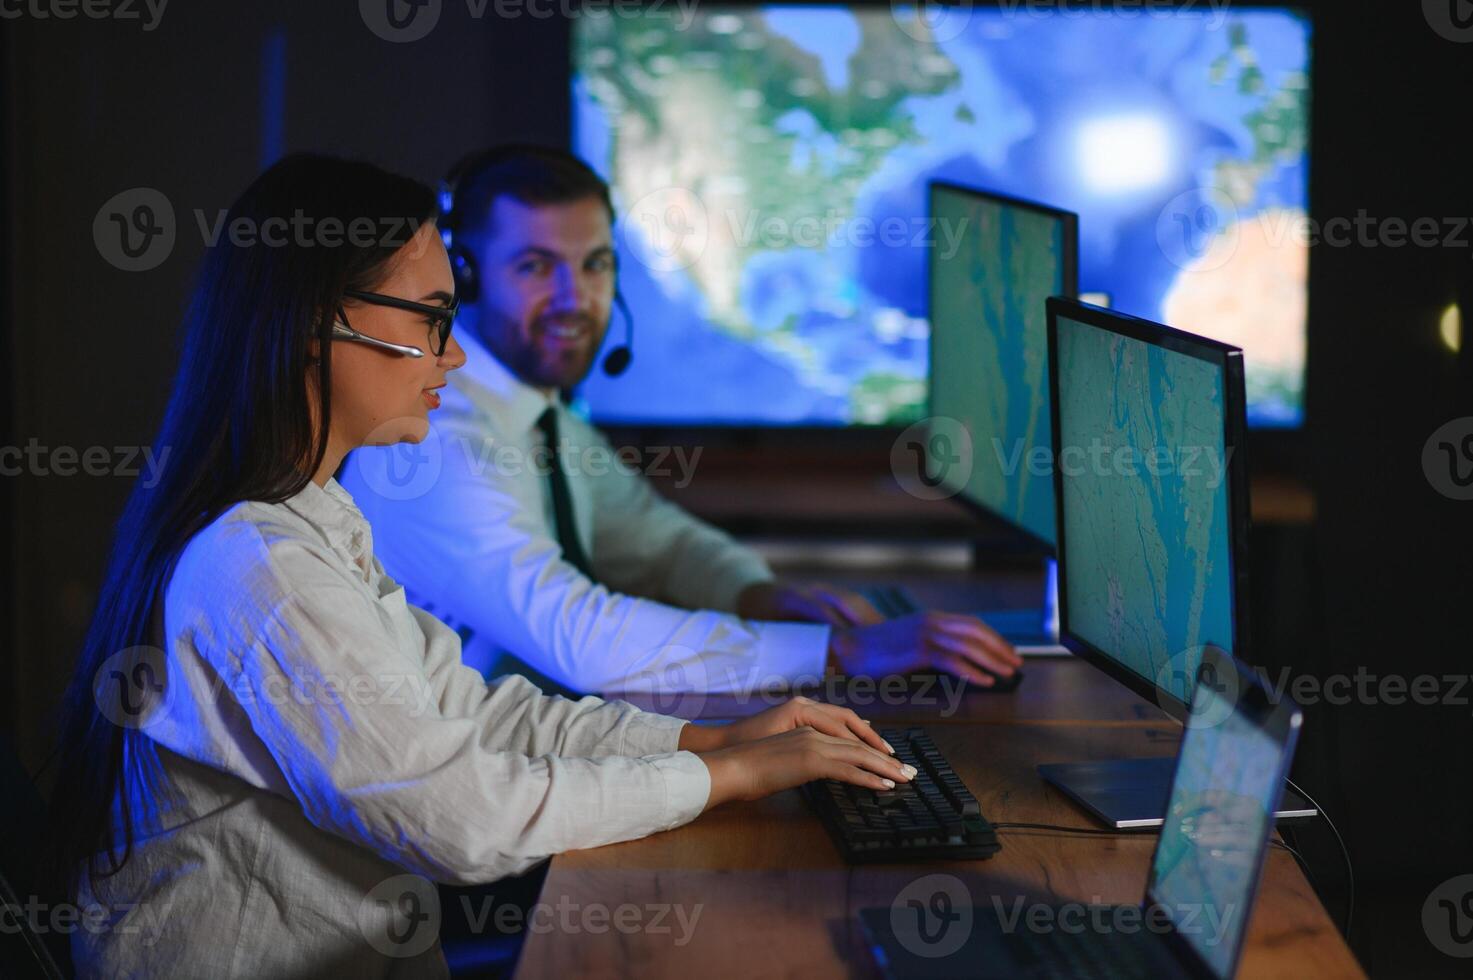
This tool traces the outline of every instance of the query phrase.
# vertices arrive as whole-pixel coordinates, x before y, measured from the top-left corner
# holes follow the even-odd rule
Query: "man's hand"
[[[982,686],[993,686],[993,675],[1010,676],[1022,665],[1022,659],[1005,639],[976,617],[942,612],[922,612],[876,625],[834,630],[830,640],[830,661],[842,672],[849,675],[880,677],[923,670],[941,670]]]
[[[884,618],[867,599],[857,593],[827,584],[798,585],[774,581],[750,585],[737,597],[736,612],[742,618],[775,621],[809,621],[839,627],[864,626],[883,622]]]

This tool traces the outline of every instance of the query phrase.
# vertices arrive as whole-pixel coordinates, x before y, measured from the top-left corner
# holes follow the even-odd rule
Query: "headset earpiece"
[[[456,288],[456,296],[463,303],[474,303],[479,297],[479,276],[474,257],[468,249],[458,242],[452,240],[447,246],[447,251],[450,261]]]
[[[479,297],[479,275],[473,254],[459,238],[459,216],[456,206],[456,193],[463,177],[490,156],[484,152],[469,155],[458,162],[442,181],[439,191],[440,218],[439,223],[441,234],[450,260],[457,296],[462,302],[473,303]]]

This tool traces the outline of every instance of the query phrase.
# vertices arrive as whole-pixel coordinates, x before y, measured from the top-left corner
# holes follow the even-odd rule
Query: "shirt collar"
[[[555,394],[544,393],[519,379],[467,330],[456,336],[465,353],[466,361],[462,368],[448,375],[448,383],[512,435],[521,435],[531,430],[540,416],[550,407],[557,407],[558,400]]]
[[[371,548],[370,529],[367,521],[350,494],[332,477],[321,487],[311,480],[294,496],[285,501],[285,505],[319,530],[329,544],[347,552],[355,558]]]

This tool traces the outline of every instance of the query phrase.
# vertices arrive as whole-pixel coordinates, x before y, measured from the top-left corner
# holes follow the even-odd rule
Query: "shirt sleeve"
[[[572,702],[560,696],[546,696],[528,679],[513,674],[487,682],[479,672],[461,663],[459,635],[431,614],[413,605],[408,607],[425,636],[426,668],[431,693],[444,714],[479,718],[486,723],[486,743],[498,750],[528,754],[599,758],[612,755],[637,757],[675,752],[686,720],[640,710],[626,702],[608,701],[589,695]]]
[[[588,481],[594,500],[592,561],[598,576],[620,590],[655,597],[686,608],[734,612],[739,595],[747,586],[773,580],[773,573],[762,556],[658,494],[643,474],[617,463]],[[604,447],[612,457],[614,452],[600,433],[577,421],[584,441]]]
[[[481,445],[486,437],[440,424],[439,472],[421,496],[398,501],[372,489],[385,483],[369,470],[389,465],[388,454],[356,450],[349,465],[354,492],[375,526],[376,547],[395,576],[432,600],[434,610],[458,626],[467,626],[559,683],[579,691],[738,693],[785,687],[800,679],[815,681],[823,675],[830,629],[822,624],[754,622],[713,610],[686,610],[597,585],[562,558],[561,549],[544,525],[535,498],[519,494],[517,477],[499,472],[463,447]],[[706,574],[692,562],[685,574],[698,578]]]
[[[334,564],[334,557],[302,541],[272,541],[257,580],[227,593],[235,598],[206,638],[197,634],[194,646],[226,683],[308,820],[398,864],[439,881],[475,883],[519,873],[556,852],[631,839],[686,823],[702,811],[709,793],[709,773],[697,755],[676,751],[635,758],[618,752],[672,747],[679,728],[669,721],[648,719],[630,705],[542,697],[529,683],[509,682],[489,687],[475,674],[451,662],[451,640],[421,634],[422,616],[400,616]],[[600,757],[560,756],[560,750]]]

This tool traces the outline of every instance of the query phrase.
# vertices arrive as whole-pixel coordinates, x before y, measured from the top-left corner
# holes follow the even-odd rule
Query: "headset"
[[[549,152],[546,148],[527,145],[513,144],[474,153],[464,158],[449,171],[440,186],[438,200],[440,214],[439,227],[450,261],[458,300],[467,303],[474,303],[480,295],[479,273],[475,257],[465,243],[457,239],[458,214],[455,200],[458,187],[467,176],[525,154],[544,154]],[[628,369],[632,361],[633,318],[618,286],[617,276],[618,262],[615,254],[615,283],[613,301],[623,318],[625,327],[624,342],[610,349],[600,365],[607,376],[618,377]]]

